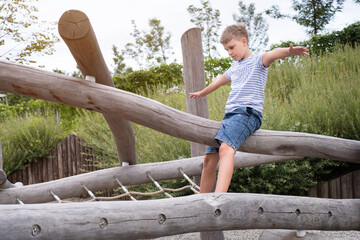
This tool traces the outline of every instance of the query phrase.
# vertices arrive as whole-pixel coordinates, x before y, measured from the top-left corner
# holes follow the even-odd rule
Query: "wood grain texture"
[[[127,120],[140,124],[172,136],[207,145],[214,145],[213,139],[220,126],[219,122],[199,117],[177,110],[153,100],[131,93],[107,86],[29,67],[0,60],[0,90],[13,93],[87,109],[107,114],[116,114]],[[273,155],[304,156],[337,160],[360,163],[360,141],[351,140],[326,136],[305,133],[258,130],[248,138],[240,148],[241,151]]]
[[[37,239],[131,239],[152,238],[191,232],[220,230],[251,229],[336,230],[360,230],[360,199],[351,199],[341,200],[288,196],[230,193],[209,193],[169,199],[138,201],[122,201],[71,203],[63,204],[54,203],[48,204],[0,205],[0,230],[3,239],[30,239],[34,233]],[[20,216],[27,221],[18,221]],[[35,227],[36,231],[32,231]]]

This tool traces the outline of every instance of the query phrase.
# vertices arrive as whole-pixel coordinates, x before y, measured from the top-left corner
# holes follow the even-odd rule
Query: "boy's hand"
[[[189,93],[190,98],[192,99],[196,99],[202,97],[201,92],[202,91],[200,91],[193,93]]]
[[[309,56],[308,50],[309,51],[307,48],[300,46],[293,47],[293,44],[290,44],[289,51],[290,54],[293,55],[307,55]]]

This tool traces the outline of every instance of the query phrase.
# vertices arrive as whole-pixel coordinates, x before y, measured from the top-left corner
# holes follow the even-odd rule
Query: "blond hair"
[[[244,37],[245,37],[248,43],[248,32],[244,23],[239,23],[241,24],[236,24],[226,27],[222,34],[220,38],[220,42],[223,44],[225,44],[229,42],[229,41],[233,39],[240,40]]]

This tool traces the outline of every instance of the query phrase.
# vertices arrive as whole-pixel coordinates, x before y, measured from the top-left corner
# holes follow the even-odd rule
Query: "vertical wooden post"
[[[189,97],[189,93],[194,92],[201,90],[206,87],[205,76],[204,61],[202,44],[201,37],[201,30],[198,28],[192,28],[187,31],[182,35],[181,40],[183,60],[184,72],[185,89],[187,106],[187,111],[192,114],[206,118],[209,118],[208,109],[207,98],[191,99]],[[206,146],[202,144],[191,142],[191,157],[203,156],[206,149]],[[223,231],[218,231],[216,232],[201,232],[200,235],[202,240],[210,239],[217,240],[224,239]],[[198,185],[200,181],[200,175],[194,178]]]

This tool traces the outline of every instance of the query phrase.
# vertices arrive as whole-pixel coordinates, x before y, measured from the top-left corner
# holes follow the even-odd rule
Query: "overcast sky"
[[[88,16],[95,32],[104,57],[110,70],[113,70],[112,54],[112,44],[116,45],[119,49],[123,49],[125,44],[134,40],[130,35],[132,29],[131,20],[135,20],[138,29],[149,29],[148,24],[148,20],[155,17],[161,20],[161,24],[172,34],[171,43],[178,63],[182,62],[180,38],[185,31],[195,26],[190,21],[190,16],[186,9],[190,4],[200,7],[200,0],[104,0],[100,1],[90,0],[38,0],[39,19],[50,21],[58,21],[62,14],[67,10],[74,9],[82,11]],[[270,44],[288,40],[297,41],[303,40],[308,38],[304,28],[294,22],[287,20],[275,20],[267,17],[267,21],[269,25],[268,35]],[[62,40],[55,45],[56,52],[53,55],[41,57],[37,59],[39,65],[44,65],[47,70],[52,70],[56,68],[70,72],[76,70],[76,63],[66,45]],[[353,0],[345,0],[343,12],[336,14],[335,18],[327,27],[328,31],[339,30],[352,23],[360,20],[360,4],[355,4]],[[220,29],[219,35],[226,26],[234,23],[233,14],[238,12],[238,0],[210,0],[213,9],[219,9],[222,25]],[[292,13],[290,0],[271,1],[265,0],[245,0],[246,5],[254,1],[257,12],[268,8],[275,3],[279,3],[281,12]],[[219,52],[226,57],[225,51],[219,47]]]

